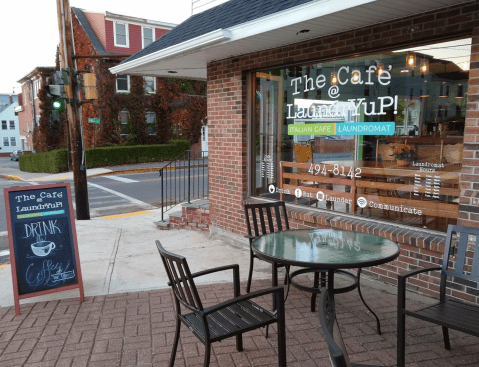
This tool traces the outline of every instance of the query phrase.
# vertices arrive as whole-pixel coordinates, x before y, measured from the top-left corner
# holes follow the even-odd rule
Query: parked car
[[[19,156],[22,155],[22,151],[20,150],[16,150],[12,152],[10,156],[11,160],[17,161],[19,160]]]

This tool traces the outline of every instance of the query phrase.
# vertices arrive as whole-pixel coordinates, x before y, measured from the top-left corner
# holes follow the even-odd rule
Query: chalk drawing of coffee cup
[[[55,247],[55,243],[50,241],[39,241],[37,242],[32,244],[31,247],[34,254],[38,256],[43,257],[48,256],[50,253]]]

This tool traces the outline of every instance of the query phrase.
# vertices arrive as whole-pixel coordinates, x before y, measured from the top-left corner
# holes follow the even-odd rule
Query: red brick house
[[[55,69],[54,67],[36,67],[36,68],[23,77],[17,82],[21,84],[21,98],[19,98],[19,106],[15,109],[18,113],[21,142],[21,149],[24,151],[29,151],[33,150],[33,143],[32,139],[33,135],[33,131],[39,122],[41,112],[40,105],[40,101],[38,97],[38,93],[42,85],[42,80],[50,76]]]
[[[395,284],[398,272],[415,266],[439,263],[444,249],[444,231],[450,223],[479,227],[479,154],[479,1],[450,1],[392,2],[387,0],[338,2],[309,0],[272,1],[268,0],[231,0],[189,18],[154,44],[142,50],[111,69],[116,74],[145,72],[162,77],[174,72],[177,76],[208,80],[209,175],[211,231],[245,233],[243,206],[245,201],[279,199],[286,201],[293,228],[318,227],[349,229],[383,236],[400,244],[401,254],[397,261],[367,270],[370,275]],[[437,279],[425,278],[417,282],[418,290],[437,296]],[[478,291],[458,284],[457,295],[478,303]],[[312,158],[306,163],[298,162],[297,149],[308,149]]]

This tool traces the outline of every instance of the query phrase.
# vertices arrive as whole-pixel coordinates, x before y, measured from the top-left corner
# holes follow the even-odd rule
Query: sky
[[[0,93],[20,93],[20,85],[16,82],[29,73],[37,66],[54,66],[56,49],[59,39],[56,0],[25,0],[21,2],[11,1],[2,1],[0,12],[1,55],[0,60]],[[70,0],[70,6],[98,12],[108,11],[113,13],[178,24],[187,19],[191,14],[191,0],[134,0],[130,1],[114,0]]]

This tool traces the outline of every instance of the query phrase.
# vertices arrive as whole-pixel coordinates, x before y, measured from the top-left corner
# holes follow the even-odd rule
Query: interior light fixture
[[[380,75],[384,72],[384,64],[381,62],[377,62],[376,65],[377,70],[377,74]]]
[[[464,98],[463,87],[463,85],[462,84],[458,84],[455,99],[460,99]]]
[[[421,74],[426,74],[429,70],[429,60],[424,58],[421,60],[420,69]]]
[[[416,65],[416,56],[415,52],[411,51],[409,51],[407,52],[406,61],[406,66],[409,68],[414,68]]]
[[[337,85],[338,83],[338,76],[336,71],[333,71],[331,74],[331,85]]]
[[[352,70],[352,81],[354,82],[358,82],[360,78],[360,70],[356,68]]]

